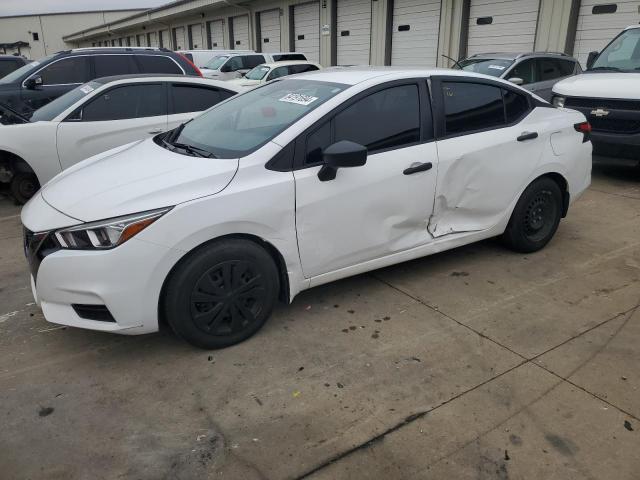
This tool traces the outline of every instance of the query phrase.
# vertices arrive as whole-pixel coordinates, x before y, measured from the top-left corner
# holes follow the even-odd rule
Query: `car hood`
[[[198,198],[215,194],[223,190],[233,178],[238,168],[238,159],[214,159],[188,156],[170,151],[157,145],[152,138],[120,147],[95,156],[77,164],[57,176],[42,188],[42,197],[51,206],[68,216],[84,221],[98,220],[174,205]]]
[[[213,70],[206,68],[201,68],[200,70],[204,77],[211,78],[221,76],[221,73],[217,70]]]
[[[594,72],[579,75],[567,78],[555,84],[553,88],[553,92],[560,95],[582,97],[607,98],[630,99],[640,99],[638,91],[638,82],[640,82],[640,73],[614,73],[616,72],[598,73]]]

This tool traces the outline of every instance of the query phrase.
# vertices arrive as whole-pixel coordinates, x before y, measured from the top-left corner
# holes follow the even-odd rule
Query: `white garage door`
[[[140,34],[136,35],[136,46],[143,47],[147,46],[146,43],[146,36],[143,34]]]
[[[280,12],[278,8],[274,10],[264,11],[259,13],[260,25],[260,48],[262,52],[268,53],[281,51],[280,46],[281,31],[280,20]]]
[[[203,39],[202,26],[201,24],[195,24],[189,26],[190,41],[190,46],[189,44],[190,49],[201,49],[205,48]]]
[[[337,5],[337,65],[368,65],[370,58],[371,24],[371,0],[338,0]]]
[[[513,0],[507,1],[471,0],[470,8],[467,55],[491,52],[526,52],[534,50],[535,36],[540,0]]]
[[[188,48],[188,45],[186,35],[186,31],[185,27],[175,27],[174,30],[174,50],[184,50]]]
[[[605,3],[595,0],[583,0],[580,6],[574,50],[574,55],[585,68],[589,51],[600,51],[617,35],[626,27],[640,22],[640,1],[621,1],[614,3]]]
[[[223,20],[216,20],[208,22],[209,48],[215,50],[224,49],[224,35]]]
[[[157,32],[151,32],[149,33],[148,34],[148,42],[150,47],[155,47],[155,48],[159,47],[158,36]]]
[[[320,34],[319,5],[318,1],[294,6],[294,50],[303,53],[307,56],[308,60],[318,62],[320,57]]]
[[[164,29],[166,30],[160,30],[158,33],[158,42],[160,47],[166,48],[170,48],[169,31],[169,30]]]
[[[395,0],[393,10],[391,65],[399,66],[423,66],[432,67],[436,66],[439,31],[441,2],[437,0]]]
[[[243,15],[241,16],[233,17],[232,21],[233,43],[232,48],[236,49],[243,50],[249,49],[249,34],[248,15]]]

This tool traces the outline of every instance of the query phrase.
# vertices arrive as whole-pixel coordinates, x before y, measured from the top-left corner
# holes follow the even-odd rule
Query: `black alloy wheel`
[[[536,180],[526,188],[517,203],[502,238],[508,247],[518,252],[529,253],[540,250],[551,240],[558,228],[562,214],[562,192],[557,182],[549,177],[543,177]]]
[[[10,187],[11,194],[19,204],[25,204],[38,190],[40,186],[35,174],[26,172],[17,172],[11,180]]]
[[[168,323],[177,334],[193,345],[207,349],[222,348],[241,342],[256,333],[269,318],[277,300],[280,286],[278,271],[275,262],[267,251],[254,241],[242,239],[227,239],[206,245],[195,250],[182,260],[170,275],[165,285],[162,307]]]

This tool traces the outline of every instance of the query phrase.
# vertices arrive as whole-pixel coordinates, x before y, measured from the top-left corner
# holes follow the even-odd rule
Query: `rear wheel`
[[[167,283],[163,305],[167,321],[178,335],[197,347],[209,349],[222,348],[241,342],[256,333],[264,324],[270,316],[277,299],[279,290],[279,278],[276,266],[270,255],[256,243],[248,240],[235,239],[217,242],[198,250],[189,256],[175,269]]]
[[[11,178],[10,189],[12,195],[18,203],[23,204],[27,202],[39,189],[39,183],[35,174],[27,172],[18,172]]]
[[[524,253],[534,252],[543,248],[551,239],[557,230],[562,214],[562,191],[556,182],[550,178],[543,177],[535,181],[527,187],[517,203],[504,234],[503,239],[507,246],[516,251]]]

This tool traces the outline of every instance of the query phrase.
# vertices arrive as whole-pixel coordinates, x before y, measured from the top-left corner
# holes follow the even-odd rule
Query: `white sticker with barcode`
[[[92,86],[88,85],[83,85],[85,86],[80,87],[80,89],[83,93],[87,94],[91,93],[94,89]]]
[[[295,93],[290,93],[279,99],[279,101],[284,102],[297,104],[305,106],[309,105],[319,98],[307,95]]]

